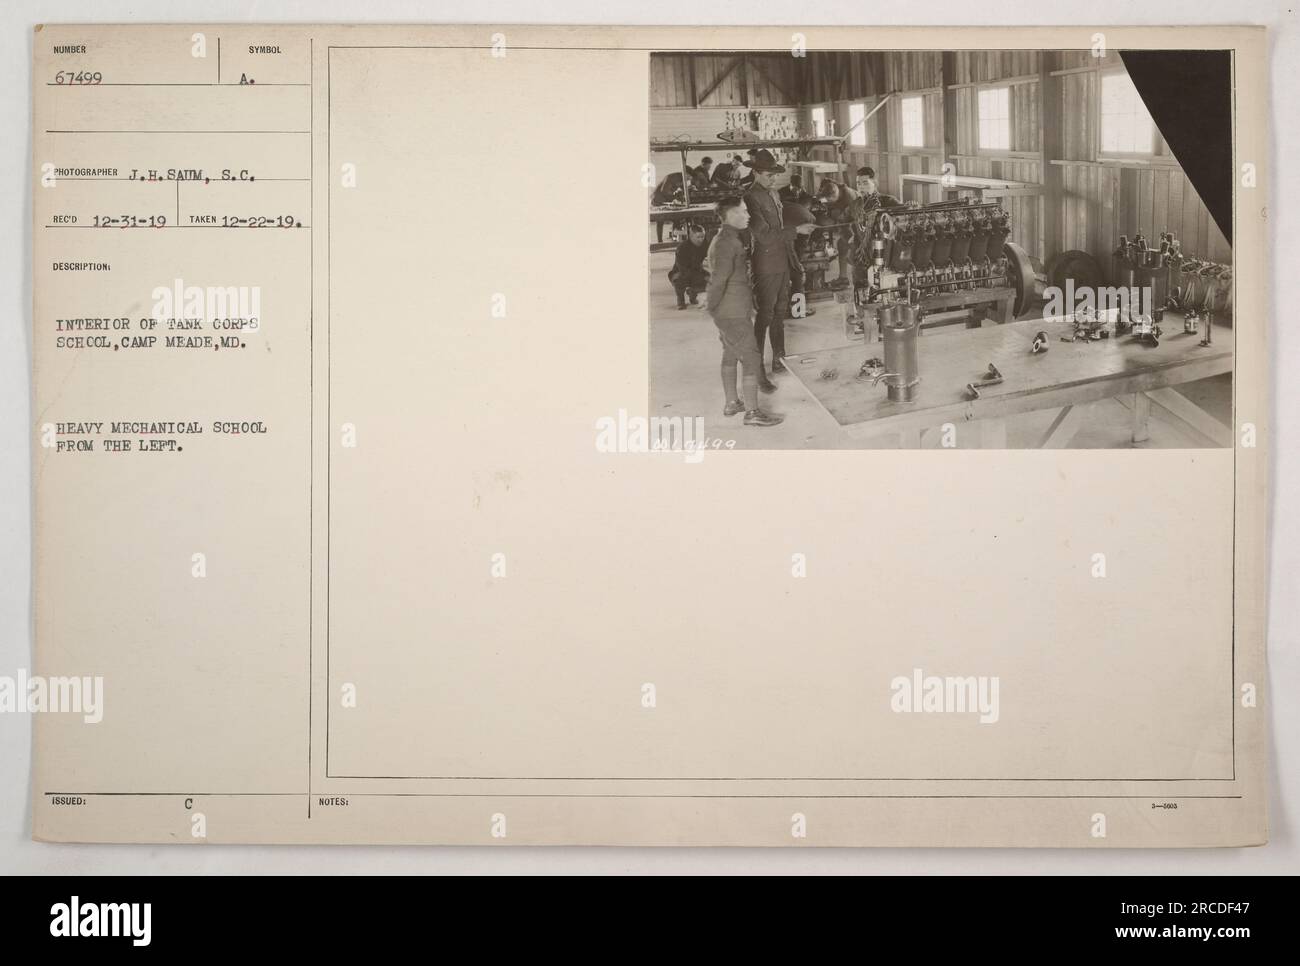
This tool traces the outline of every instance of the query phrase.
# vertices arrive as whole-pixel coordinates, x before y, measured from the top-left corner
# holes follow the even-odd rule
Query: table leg
[[[1169,414],[1218,446],[1231,447],[1234,442],[1231,428],[1217,420],[1172,388],[1162,388],[1148,391],[1145,395]]]
[[[1065,448],[1078,430],[1082,421],[1081,410],[1085,407],[1070,405],[1062,408],[1046,432],[1039,444],[1039,448]]]

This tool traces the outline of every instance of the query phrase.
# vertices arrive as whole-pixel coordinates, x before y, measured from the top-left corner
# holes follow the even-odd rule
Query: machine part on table
[[[1151,315],[1138,315],[1133,317],[1131,333],[1136,339],[1153,347],[1158,346],[1162,330]]]
[[[1107,316],[1089,308],[1085,307],[1079,309],[1071,316],[1072,334],[1068,336],[1061,336],[1061,342],[1068,342],[1083,341],[1088,342],[1097,341],[1108,338],[1110,334],[1108,326],[1109,321]]]
[[[1112,269],[1110,276],[1113,286],[1124,289],[1131,289],[1136,286],[1136,266],[1132,253],[1133,245],[1126,234],[1122,234],[1115,250],[1111,253],[1112,259]]]
[[[886,382],[888,399],[893,402],[912,402],[915,397],[915,388],[920,382],[918,363],[917,341],[920,327],[920,310],[915,304],[900,303],[884,305],[880,312],[884,342],[884,358],[879,368],[871,364],[882,360],[868,360],[860,370],[859,377],[870,380],[873,386],[883,380]]]
[[[893,312],[883,319],[885,368],[888,372],[886,379],[888,399],[895,402],[909,402],[914,399],[915,387],[919,383],[918,342],[921,314],[917,306],[905,303],[893,306]]]
[[[1153,313],[1155,324],[1162,321],[1163,309],[1179,311],[1183,314],[1183,332],[1187,334],[1204,333],[1199,345],[1212,346],[1213,315],[1217,313],[1230,318],[1232,309],[1232,267],[1186,254],[1182,251],[1181,244],[1170,231],[1161,234],[1162,250],[1166,250],[1165,265],[1165,298],[1157,303],[1157,311]],[[1156,325],[1156,339],[1151,344],[1158,344],[1159,329]]]
[[[862,364],[859,371],[858,377],[862,379],[872,379],[878,371],[884,371],[884,360],[878,357],[872,357],[865,360]]]
[[[1036,354],[1048,351],[1049,346],[1047,333],[1044,331],[1039,331],[1034,337],[1031,349],[1031,353]]]
[[[1023,314],[1031,302],[1042,297],[1046,282],[1040,263],[1017,244],[1013,242],[1007,242],[1004,249],[1007,260],[1011,285],[1017,290],[1017,297],[1013,307],[1014,312],[1017,317]]]
[[[973,400],[981,397],[980,389],[1000,384],[1004,381],[1004,377],[994,364],[990,363],[984,376],[977,382],[968,383],[965,390],[968,397]]]
[[[934,302],[944,311],[986,305],[1002,300],[1011,302],[1017,315],[1040,293],[1044,281],[1030,255],[1009,240],[1011,217],[999,202],[967,199],[920,205],[914,203],[866,209],[857,216],[850,253],[853,270],[854,303],[861,312],[869,306],[912,303],[923,313],[931,310],[927,303]]]
[[[1162,309],[1168,300],[1170,267],[1179,257],[1179,244],[1169,232],[1161,233],[1159,249],[1152,249],[1143,235],[1139,232],[1131,242],[1126,235],[1121,235],[1118,246],[1112,254],[1115,285],[1125,295],[1120,307],[1120,332],[1124,331],[1134,315],[1151,313],[1156,309]],[[1137,308],[1133,306],[1131,293],[1137,291],[1139,301]]]
[[[1204,335],[1199,345],[1207,348],[1212,345],[1213,318],[1219,293],[1224,288],[1230,289],[1231,271],[1229,267],[1211,263],[1207,263],[1200,268],[1197,274],[1205,280],[1205,289],[1200,308],[1204,321]]]
[[[1104,285],[1104,273],[1094,257],[1083,250],[1069,250],[1058,254],[1048,261],[1046,273],[1048,283],[1063,292],[1071,279],[1075,290],[1089,289],[1094,290]]]

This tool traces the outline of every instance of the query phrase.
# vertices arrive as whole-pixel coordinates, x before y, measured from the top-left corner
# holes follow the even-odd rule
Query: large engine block
[[[854,226],[853,272],[854,302],[864,308],[875,303],[907,302],[922,307],[931,296],[996,287],[1011,287],[1017,289],[1016,312],[1021,311],[1035,274],[1027,253],[1009,242],[1010,216],[999,203],[964,200],[923,205],[914,204],[870,209],[860,214]]]

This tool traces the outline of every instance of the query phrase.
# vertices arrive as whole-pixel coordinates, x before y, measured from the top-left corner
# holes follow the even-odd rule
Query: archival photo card
[[[1264,625],[1268,451],[1266,38],[1249,28],[756,28],[237,24],[46,25],[33,32],[34,658],[0,693],[33,713],[32,835],[45,842],[688,846],[1012,846],[1090,849],[1259,845],[1267,840]]]

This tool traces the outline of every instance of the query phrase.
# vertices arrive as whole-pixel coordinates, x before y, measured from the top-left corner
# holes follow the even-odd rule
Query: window
[[[861,147],[867,145],[867,137],[866,124],[862,123],[866,115],[866,108],[864,103],[851,103],[849,107],[850,145]]]
[[[978,145],[981,150],[1010,151],[1009,87],[1004,87],[979,90],[978,95]]]
[[[811,113],[811,117],[814,135],[814,137],[826,137],[826,109],[823,107],[813,107]]]
[[[1155,126],[1128,73],[1120,72],[1104,74],[1100,77],[1101,91],[1101,114],[1100,123],[1101,151],[1105,154],[1153,154],[1155,150]]]
[[[920,96],[904,97],[901,102],[902,144],[906,147],[923,147],[925,142],[924,136],[923,111],[923,98]]]

